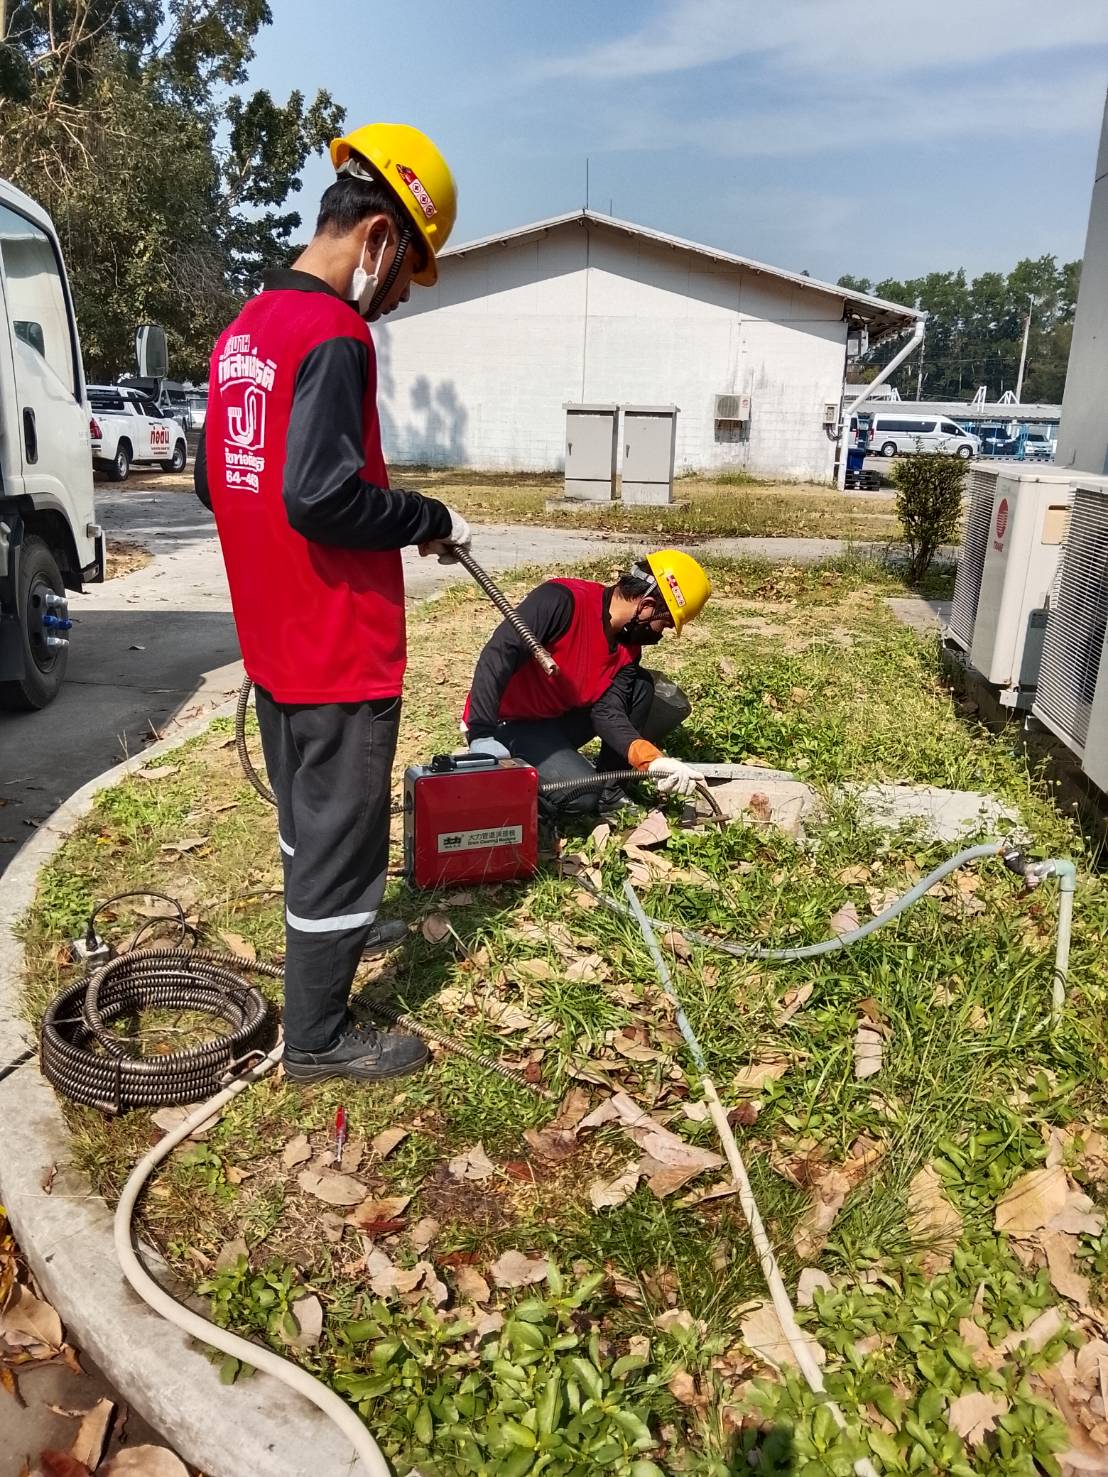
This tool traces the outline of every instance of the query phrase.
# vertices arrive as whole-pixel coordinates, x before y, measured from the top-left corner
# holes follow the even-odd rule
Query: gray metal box
[[[565,495],[569,499],[588,501],[609,501],[614,500],[618,444],[619,407],[615,405],[586,404],[574,405],[565,405],[566,415]]]
[[[672,503],[675,456],[677,406],[624,406],[624,452],[621,490],[622,500],[629,504],[665,505]]]

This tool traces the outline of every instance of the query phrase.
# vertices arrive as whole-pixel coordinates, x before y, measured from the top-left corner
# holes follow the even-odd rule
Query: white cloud
[[[777,69],[848,75],[863,92],[875,76],[912,73],[954,66],[989,66],[1006,57],[1108,43],[1108,5],[1102,0],[1067,0],[1049,7],[1036,0],[932,0],[927,6],[898,4],[874,5],[867,0],[667,0],[658,12],[633,32],[541,63],[536,70],[542,75],[589,79],[609,85],[634,79],[675,74],[739,58],[765,56]]]

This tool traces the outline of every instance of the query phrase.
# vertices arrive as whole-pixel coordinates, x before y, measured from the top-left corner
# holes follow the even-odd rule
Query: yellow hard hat
[[[680,633],[686,623],[696,618],[711,595],[711,583],[703,567],[691,556],[678,550],[666,549],[646,555],[645,563],[654,577],[674,623],[675,632]]]
[[[434,285],[438,276],[436,258],[445,246],[456,220],[457,202],[455,182],[446,161],[434,144],[424,133],[408,125],[377,123],[364,126],[330,142],[332,164],[339,171],[354,152],[371,163],[402,204],[427,248],[427,265],[412,278],[421,285]]]

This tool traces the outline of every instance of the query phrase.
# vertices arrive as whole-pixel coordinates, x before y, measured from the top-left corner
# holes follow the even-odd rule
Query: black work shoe
[[[369,936],[363,950],[363,957],[380,953],[397,946],[407,938],[408,932],[407,925],[398,920],[380,920],[371,927]]]
[[[620,824],[638,819],[645,815],[645,810],[636,802],[618,785],[613,785],[606,788],[601,794],[598,809],[599,818],[606,820],[614,820]]]
[[[369,1082],[396,1078],[419,1070],[428,1062],[430,1054],[426,1046],[418,1037],[399,1031],[380,1032],[370,1026],[350,1023],[334,1047],[322,1052],[305,1052],[286,1047],[283,1062],[286,1077],[295,1082],[315,1082],[337,1077]]]

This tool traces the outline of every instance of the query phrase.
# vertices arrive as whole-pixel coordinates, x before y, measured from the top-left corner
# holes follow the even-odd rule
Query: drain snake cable
[[[230,1101],[268,1074],[281,1060],[283,1043],[279,1037],[273,1048],[170,1131],[136,1165],[123,1188],[114,1216],[114,1242],[121,1269],[135,1292],[162,1317],[196,1339],[269,1374],[312,1401],[346,1436],[370,1477],[391,1471],[375,1440],[356,1412],[326,1385],[274,1351],[218,1327],[171,1296],[146,1271],[135,1252],[132,1222],[138,1199],[154,1170],[196,1129],[216,1119]],[[636,920],[664,988],[676,1004],[678,1024],[702,1075],[704,1098],[739,1189],[739,1198],[777,1315],[802,1373],[815,1394],[825,1394],[821,1371],[798,1325],[734,1137],[697,1040],[682,1009],[652,927],[673,927],[647,918],[630,884],[625,882],[626,905],[580,877],[575,879],[614,912]],[[675,930],[695,944],[741,958],[804,960],[851,946],[892,921],[949,873],[976,860],[998,856],[1032,888],[1053,874],[1060,880],[1060,913],[1051,1010],[1056,1020],[1064,1000],[1075,877],[1074,863],[1063,859],[1032,861],[1002,842],[963,849],[927,875],[885,911],[856,930],[816,944],[784,950],[736,944],[678,926]],[[375,1011],[423,1037],[529,1089],[537,1089],[523,1075],[404,1015],[378,1005]],[[115,965],[114,975],[126,974],[122,966],[128,958],[141,962],[157,954],[188,963],[192,950],[137,949],[91,974],[94,1016],[103,975]],[[205,959],[279,977],[280,967],[206,953]],[[865,1457],[854,1463],[856,1477],[877,1477],[872,1464]],[[826,1402],[839,1428],[846,1428],[845,1418],[834,1401]],[[105,1034],[111,1011],[104,1009],[98,1030]]]

